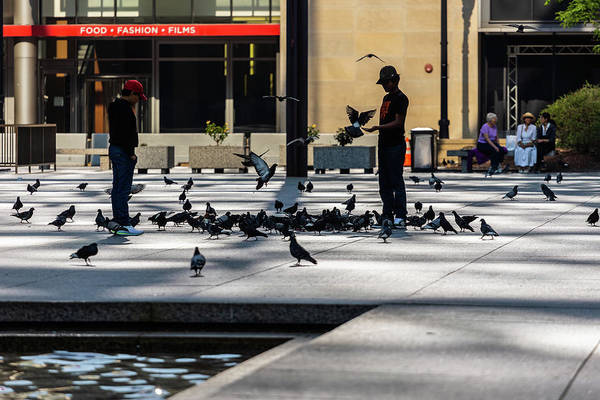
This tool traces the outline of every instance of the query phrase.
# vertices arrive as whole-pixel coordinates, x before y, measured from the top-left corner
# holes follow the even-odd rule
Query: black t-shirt
[[[125,100],[121,98],[117,98],[108,106],[109,128],[109,143],[116,146],[122,147],[128,155],[134,155],[134,148],[138,146],[138,136],[136,118],[135,114],[130,104]]]
[[[404,137],[405,131],[404,125],[406,117],[409,101],[407,96],[400,90],[394,93],[389,93],[384,96],[382,105],[380,111],[380,125],[386,124],[395,120],[397,114],[399,114],[402,124],[400,127],[391,129],[379,129],[379,146],[386,147],[395,146],[404,143],[405,139]]]

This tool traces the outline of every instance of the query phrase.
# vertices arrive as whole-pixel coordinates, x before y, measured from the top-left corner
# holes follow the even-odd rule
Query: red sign
[[[186,37],[209,36],[280,36],[280,24],[152,24],[118,25],[109,25],[4,25],[3,37],[156,37]]]

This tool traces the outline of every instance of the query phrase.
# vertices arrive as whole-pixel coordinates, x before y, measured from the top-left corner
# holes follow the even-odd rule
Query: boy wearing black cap
[[[408,98],[398,87],[400,78],[394,66],[384,66],[380,72],[380,77],[376,84],[381,84],[386,93],[380,111],[380,124],[369,128],[362,128],[368,132],[379,131],[378,144],[379,190],[380,196],[383,203],[383,217],[392,220],[397,227],[404,228],[407,214],[406,195],[403,173],[403,169],[406,151],[405,132],[404,126],[409,102]]]
[[[128,202],[132,184],[134,171],[137,159],[134,151],[138,144],[138,137],[135,107],[139,100],[146,100],[142,84],[136,80],[130,80],[125,82],[120,98],[115,99],[108,107],[109,131],[109,156],[113,170],[113,187],[111,193],[111,198],[113,213],[113,220],[116,224],[114,232],[119,235],[130,235],[134,236],[141,235],[143,231],[135,229],[131,224],[129,215]]]

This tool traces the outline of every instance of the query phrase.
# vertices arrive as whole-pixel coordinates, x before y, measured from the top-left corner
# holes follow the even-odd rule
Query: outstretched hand
[[[379,130],[379,126],[374,126],[369,128],[363,127],[360,128],[367,132],[373,132]]]

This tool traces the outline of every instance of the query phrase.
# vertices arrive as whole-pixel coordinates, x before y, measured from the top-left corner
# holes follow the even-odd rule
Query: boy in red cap
[[[120,98],[115,99],[108,107],[109,129],[109,157],[111,161],[113,170],[113,186],[111,194],[111,198],[113,213],[113,221],[119,226],[113,232],[119,235],[141,235],[143,231],[135,229],[131,224],[129,215],[128,202],[132,184],[134,171],[137,159],[134,151],[138,144],[137,122],[135,112],[135,107],[139,100],[147,100],[142,84],[136,80],[129,80],[125,82]]]

